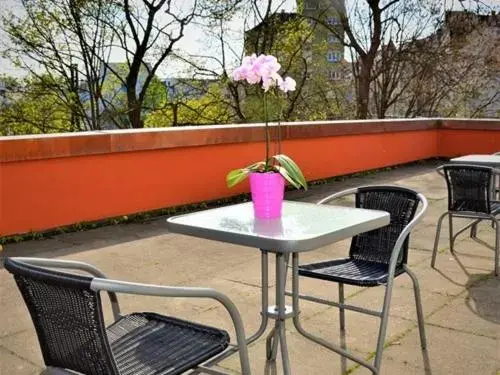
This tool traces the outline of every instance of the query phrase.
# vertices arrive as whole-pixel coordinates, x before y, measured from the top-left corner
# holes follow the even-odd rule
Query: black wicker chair
[[[439,167],[437,170],[446,180],[448,191],[448,211],[442,214],[438,221],[431,265],[434,269],[436,260],[442,221],[447,215],[449,219],[449,242],[450,252],[454,253],[454,244],[456,237],[471,227],[471,236],[476,237],[476,227],[477,223],[483,220],[492,221],[496,230],[495,253],[495,275],[499,276],[500,234],[500,229],[499,222],[497,217],[500,213],[500,202],[494,200],[496,178],[498,171],[490,167],[462,164],[447,164]],[[474,221],[453,234],[453,217],[460,218],[474,219]]]
[[[164,375],[179,374],[191,369],[202,369],[230,352],[235,352],[237,347],[229,347],[229,334],[223,330],[171,317],[145,312],[121,315],[116,293],[123,293],[172,297],[189,297],[212,298],[221,302],[230,314],[235,327],[243,374],[250,374],[247,350],[241,318],[236,308],[226,296],[212,289],[204,288],[178,288],[107,280],[100,270],[86,263],[32,258],[5,258],[5,268],[12,273],[32,317],[47,369],[45,373],[80,373],[88,375]],[[103,317],[100,291],[107,291],[111,301],[115,322],[106,328]],[[57,271],[51,268],[80,269],[97,277],[92,277]],[[211,374],[226,374],[210,367]]]
[[[311,296],[299,294],[294,300],[294,312],[298,307],[298,298],[338,307],[340,311],[340,347],[331,344],[319,338],[310,338],[341,355],[342,374],[346,373],[346,357],[368,368],[375,374],[379,374],[388,319],[394,277],[407,273],[413,282],[421,343],[425,353],[426,344],[423,315],[418,282],[416,277],[407,266],[410,232],[421,219],[427,208],[427,202],[424,196],[406,188],[391,186],[367,186],[339,192],[324,199],[318,204],[324,204],[341,197],[354,194],[356,207],[361,208],[388,211],[391,217],[390,224],[382,228],[355,236],[352,240],[348,258],[330,260],[317,263],[298,265],[298,256],[293,257],[294,289],[298,291],[298,275],[338,283],[339,289],[339,303]],[[369,363],[346,350],[345,333],[345,309],[376,316],[381,319],[374,363]],[[386,291],[382,311],[376,311],[350,305],[344,304],[344,284],[367,287],[386,286]],[[420,202],[422,205],[417,215],[415,215]],[[300,324],[296,327],[302,331]]]

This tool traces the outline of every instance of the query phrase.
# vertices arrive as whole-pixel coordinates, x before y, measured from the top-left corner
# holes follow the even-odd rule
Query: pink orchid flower
[[[247,76],[248,72],[248,68],[245,66],[240,66],[233,71],[232,76],[232,77],[234,81],[238,81],[245,80]]]
[[[243,57],[241,66],[235,69],[232,74],[233,80],[238,81],[246,80],[250,84],[263,83],[261,84],[266,93],[271,87],[278,86],[283,92],[294,91],[297,83],[290,77],[283,79],[277,72],[282,68],[275,56],[262,54],[258,56],[255,54]]]
[[[286,77],[285,79],[280,82],[279,83],[279,88],[285,93],[289,91],[295,91],[296,87],[296,81],[290,77]]]
[[[277,73],[273,72],[270,76],[267,76],[263,77],[262,82],[262,86],[265,92],[267,92],[270,88],[280,84],[283,80],[281,76]]]

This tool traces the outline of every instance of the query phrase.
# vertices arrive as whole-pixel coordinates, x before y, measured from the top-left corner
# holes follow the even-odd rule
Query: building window
[[[305,9],[312,10],[318,9],[317,8],[317,3],[314,1],[305,1]]]
[[[338,71],[330,71],[330,79],[333,80],[338,80],[342,78],[341,75],[342,74]]]
[[[337,52],[328,52],[327,55],[327,60],[330,62],[338,62],[340,61],[342,57],[341,53]]]
[[[340,23],[340,21],[338,17],[328,17],[327,20],[327,24],[330,25],[339,25]]]

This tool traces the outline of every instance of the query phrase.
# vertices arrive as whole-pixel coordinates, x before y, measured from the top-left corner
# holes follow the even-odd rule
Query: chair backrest
[[[491,210],[491,197],[493,178],[493,169],[489,167],[455,164],[449,164],[441,167],[443,171],[447,184],[448,192],[448,210],[458,212],[472,212],[490,214]]]
[[[27,264],[7,257],[4,264],[6,269],[13,275],[31,315],[38,337],[44,359],[46,365],[68,369],[90,375],[119,375],[107,338],[99,293],[90,289],[92,278],[53,270]]]
[[[369,261],[386,264],[389,264],[394,246],[399,236],[404,229],[411,221],[414,217],[420,201],[418,193],[412,190],[404,188],[392,186],[370,186],[359,188],[355,198],[356,207],[360,208],[380,210],[389,212],[390,216],[390,224],[384,227],[357,235],[352,240],[350,250],[350,257],[356,259]],[[409,235],[403,244],[397,264],[398,267],[407,263],[409,242]]]

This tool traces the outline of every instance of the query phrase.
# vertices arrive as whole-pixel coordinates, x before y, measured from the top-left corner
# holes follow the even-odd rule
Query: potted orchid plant
[[[307,183],[298,165],[289,157],[281,152],[281,138],[280,121],[278,121],[278,153],[270,156],[270,132],[268,118],[268,95],[273,91],[279,95],[295,90],[296,82],[290,77],[282,78],[278,72],[281,66],[273,55],[262,55],[258,56],[254,55],[244,57],[241,65],[233,71],[232,77],[234,81],[245,81],[249,84],[260,84],[264,90],[263,101],[265,120],[265,159],[252,164],[244,168],[233,170],[228,173],[226,179],[229,188],[249,177],[252,200],[254,205],[255,217],[268,219],[280,217],[281,213],[285,184],[285,180],[297,189],[302,188],[307,189]]]

